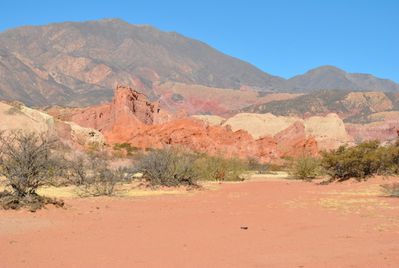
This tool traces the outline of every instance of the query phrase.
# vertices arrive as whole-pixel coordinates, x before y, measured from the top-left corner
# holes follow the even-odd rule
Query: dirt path
[[[216,191],[204,191],[186,195],[126,198],[67,199],[68,210],[50,208],[37,213],[0,211],[0,267],[41,267],[202,267],[399,267],[399,199],[378,197],[377,184],[349,184],[320,186],[309,183],[281,181],[266,181],[222,185]]]

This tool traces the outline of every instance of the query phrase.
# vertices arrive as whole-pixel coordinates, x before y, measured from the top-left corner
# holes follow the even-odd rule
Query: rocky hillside
[[[78,105],[98,102],[111,99],[113,89],[116,83],[129,84],[147,91],[148,96],[154,82],[161,83],[168,81],[180,82],[188,85],[195,84],[213,87],[237,89],[243,87],[248,87],[264,90],[271,88],[283,79],[266,74],[252,65],[224,54],[199,41],[187,38],[175,32],[163,32],[150,26],[134,25],[115,19],[77,23],[69,22],[37,27],[22,27],[0,33],[0,97],[8,99],[17,99],[29,104],[41,105],[52,104],[74,104]]]
[[[291,116],[276,116],[272,114],[240,113],[226,119],[213,116],[193,116],[211,125],[218,125],[230,128],[234,131],[238,131],[243,130],[247,132],[256,139],[264,137],[273,137],[284,144],[288,141],[296,140],[296,135],[301,132],[305,138],[313,138],[317,143],[319,149],[323,150],[335,149],[342,145],[348,144],[352,143],[352,139],[348,134],[345,128],[344,122],[335,114],[328,114],[325,116],[315,116],[309,117],[304,120],[302,118]]]
[[[399,86],[394,82],[363,74],[350,74],[331,66],[324,66],[287,80],[266,73],[247,63],[218,51],[202,42],[188,38],[174,32],[164,32],[150,26],[135,25],[116,19],[94,21],[57,23],[44,26],[29,26],[13,29],[0,33],[0,99],[21,101],[29,105],[42,106],[55,104],[73,106],[80,106],[101,103],[112,99],[112,90],[116,84],[126,84],[139,89],[152,99],[163,98],[164,104],[197,113],[221,113],[234,109],[240,109],[249,105],[262,103],[263,93],[294,92],[310,92],[322,89],[335,89],[351,91],[372,91],[399,92]],[[290,99],[288,95],[279,95],[267,99]]]
[[[303,95],[287,100],[279,100],[261,104],[253,105],[242,110],[246,112],[263,113],[271,113],[277,115],[306,117],[313,115],[324,115],[330,113],[336,113],[347,122],[358,123],[365,123],[370,122],[370,115],[377,113],[399,110],[399,93],[369,92],[352,92],[341,90],[325,90]]]
[[[310,70],[304,74],[296,76],[287,80],[281,82],[275,89],[293,92],[297,91],[304,92],[309,92],[330,89],[335,90],[358,91],[376,91],[395,92],[399,92],[399,84],[387,79],[381,79],[369,74],[352,73],[348,73],[334,66],[323,66]]]

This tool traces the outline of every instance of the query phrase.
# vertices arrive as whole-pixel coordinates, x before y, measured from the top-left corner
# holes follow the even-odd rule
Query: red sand
[[[399,267],[399,199],[362,195],[331,195],[331,191],[358,190],[369,185],[363,183],[322,186],[302,182],[270,181],[235,184],[225,184],[215,191],[203,191],[188,195],[135,198],[113,198],[67,199],[68,209],[51,208],[34,213],[24,212],[0,211],[0,268],[16,267],[214,267]],[[338,204],[352,204],[356,199],[359,203],[332,210],[321,205],[326,200],[337,200]]]

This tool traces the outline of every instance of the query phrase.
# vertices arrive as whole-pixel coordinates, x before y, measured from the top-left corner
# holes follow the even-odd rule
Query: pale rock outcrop
[[[45,113],[25,106],[19,103],[13,103],[7,104],[0,101],[0,130],[10,131],[15,130],[19,130],[29,132],[34,132],[40,134],[48,134],[59,138],[64,143],[76,148],[82,148],[93,145],[100,147],[105,144],[105,140],[102,134],[95,129],[85,128],[73,123],[69,123],[58,120],[51,116]]]
[[[233,131],[241,130],[245,130],[249,132],[255,139],[265,136],[273,136],[279,132],[285,129],[297,121],[300,121],[301,119],[294,117],[276,116],[269,113],[265,114],[247,113],[239,113],[223,122],[223,126],[230,126]]]
[[[45,133],[52,131],[54,126],[54,121],[51,116],[36,110],[34,110],[24,106],[20,103],[6,103],[0,102],[0,130],[20,130],[32,132]]]
[[[222,124],[224,126],[230,126],[233,131],[244,130],[248,132],[256,139],[265,136],[274,136],[295,124],[299,123],[304,125],[305,135],[304,140],[312,137],[317,143],[318,148],[327,150],[337,148],[342,145],[350,143],[352,139],[351,138],[346,131],[344,123],[337,115],[332,113],[325,116],[314,116],[304,119],[296,117],[282,116],[276,116],[272,114],[239,113],[230,118],[225,120]],[[285,139],[290,139],[287,135]],[[297,136],[292,138],[297,139]]]
[[[326,150],[335,149],[342,145],[346,145],[352,141],[345,128],[344,122],[335,114],[331,113],[325,116],[315,116],[307,118],[304,122],[306,135],[314,137],[318,144],[319,149]]]
[[[222,125],[223,123],[226,119],[220,116],[214,115],[193,115],[192,117],[200,120],[210,125]]]

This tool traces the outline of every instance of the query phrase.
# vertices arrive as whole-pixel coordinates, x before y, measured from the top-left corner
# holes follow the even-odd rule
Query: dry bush
[[[56,176],[60,166],[60,162],[55,159],[51,150],[55,145],[56,141],[43,134],[39,135],[31,132],[14,131],[10,132],[0,132],[0,175],[4,176],[7,180],[7,186],[11,190],[2,192],[0,196],[0,205],[5,209],[17,209],[23,207],[27,207],[33,211],[42,207],[46,204],[51,203],[59,206],[63,206],[63,202],[39,196],[36,192],[38,188],[51,178]]]
[[[159,150],[152,150],[138,160],[135,171],[143,173],[144,177],[151,185],[172,186],[186,185],[197,186],[197,180],[224,181],[240,181],[244,179],[240,176],[248,169],[248,162],[235,158],[224,158],[220,156],[210,156],[206,154],[199,154],[177,148],[169,147]]]
[[[110,196],[114,194],[116,184],[123,181],[124,172],[120,169],[114,170],[109,167],[109,164],[105,155],[100,153],[100,154],[83,155],[83,154],[75,156],[73,159],[68,161],[68,166],[69,166],[71,182],[78,186],[78,194],[81,196]]]
[[[261,163],[258,159],[254,158],[248,158],[247,161],[247,165],[249,170],[254,171],[255,171],[259,174],[266,174],[269,169],[269,165]]]

